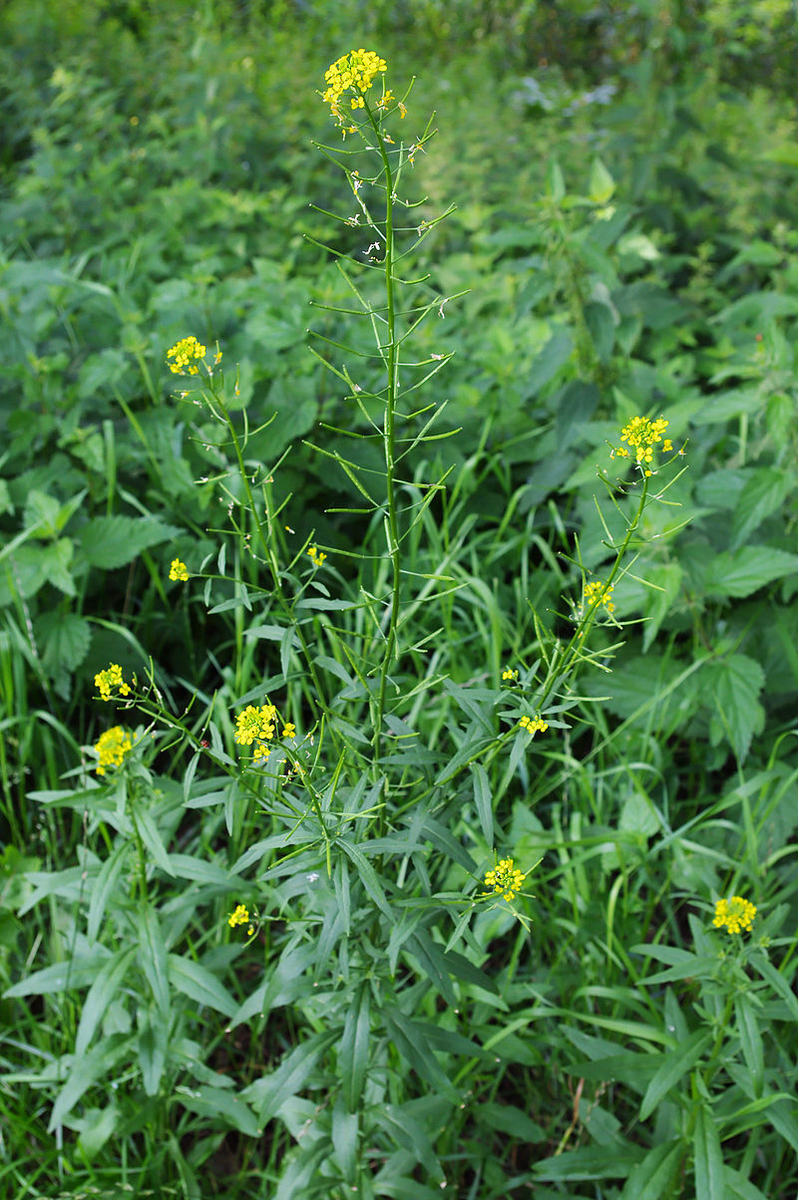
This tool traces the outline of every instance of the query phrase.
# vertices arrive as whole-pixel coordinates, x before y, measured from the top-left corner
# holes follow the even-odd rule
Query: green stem
[[[385,173],[386,202],[385,217],[385,250],[384,265],[387,315],[387,345],[380,345],[379,349],[385,362],[388,380],[385,415],[383,425],[383,445],[386,469],[387,539],[392,568],[392,584],[388,626],[380,670],[376,708],[373,713],[373,729],[374,767],[376,775],[381,754],[388,673],[396,654],[397,633],[400,610],[401,586],[401,556],[395,483],[395,413],[398,388],[398,357],[393,268],[394,244],[393,216],[394,184],[388,155],[379,126],[369,106],[365,103],[365,109],[375,134]]]

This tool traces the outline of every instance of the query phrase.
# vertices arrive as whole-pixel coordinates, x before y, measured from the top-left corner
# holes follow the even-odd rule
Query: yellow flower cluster
[[[254,757],[256,761],[267,762],[272,750],[263,744],[274,740],[277,711],[274,705],[266,703],[260,706],[249,705],[236,719],[235,741],[239,744],[248,746],[255,743]],[[281,737],[291,739],[296,738],[296,728],[292,722],[286,722]]]
[[[496,867],[485,874],[485,884],[496,893],[503,893],[503,898],[507,901],[512,901],[523,884],[524,874],[519,870],[514,868],[514,859],[506,858],[499,861]]]
[[[715,907],[715,914],[712,925],[717,928],[727,927],[729,933],[733,934],[743,930],[750,931],[753,919],[757,911],[756,906],[739,896],[733,896],[730,900],[722,899],[718,900]]]
[[[128,696],[131,691],[131,686],[124,681],[120,666],[112,663],[108,668],[96,674],[93,680],[103,701],[109,701],[112,697],[112,689],[117,688],[120,696]]]
[[[179,581],[184,582],[189,579],[188,571],[185,563],[177,558],[171,561],[169,575],[170,581]]]
[[[253,927],[250,923],[250,915],[246,906],[240,903],[228,917],[228,925],[232,928],[241,925],[248,925],[247,933],[250,937],[254,931]]]
[[[98,775],[104,775],[108,766],[120,766],[125,757],[132,749],[132,741],[129,733],[120,726],[115,726],[105,731],[100,737],[94,747],[99,759],[96,769]]]
[[[179,340],[167,353],[167,362],[172,373],[197,375],[200,371],[194,360],[203,360],[208,349],[203,345],[192,335]],[[169,362],[172,358],[175,362]]]
[[[324,562],[327,557],[326,553],[319,552],[316,546],[311,546],[307,552],[313,561],[314,565],[319,566]]]
[[[503,681],[516,682],[518,679],[518,671],[508,667],[502,673],[501,677]]]
[[[630,450],[634,452],[634,456],[638,464],[643,468],[646,475],[652,475],[649,466],[653,459],[653,453],[655,448],[663,452],[669,452],[674,449],[670,439],[662,439],[669,422],[661,417],[653,421],[641,416],[634,416],[622,431],[620,440],[627,443],[626,447],[613,448],[611,456],[625,458],[631,457]]]
[[[374,52],[358,49],[344,55],[331,65],[325,73],[327,89],[323,94],[323,101],[329,104],[333,115],[340,123],[344,120],[339,102],[348,90],[354,93],[350,98],[351,109],[355,110],[364,107],[364,93],[370,89],[378,72],[385,72],[387,63]]]
[[[549,725],[538,716],[533,719],[527,716],[523,716],[520,720],[519,724],[520,728],[527,730],[532,735],[538,731],[543,732],[548,731]]]
[[[611,600],[611,596],[614,589],[612,586],[606,587],[601,581],[595,581],[586,584],[584,590],[584,598],[586,606],[589,608],[602,604],[609,613],[615,612],[615,605]]]

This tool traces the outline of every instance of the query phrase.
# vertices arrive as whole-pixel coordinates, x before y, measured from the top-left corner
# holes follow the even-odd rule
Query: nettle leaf
[[[798,569],[798,556],[769,546],[747,546],[735,551],[722,553],[715,558],[708,571],[705,584],[707,596],[722,598],[731,597],[740,598],[750,595],[759,588],[773,581],[795,573]]]
[[[794,485],[794,478],[791,473],[772,467],[762,467],[751,471],[735,506],[732,530],[732,547],[736,548],[742,545],[767,516],[780,509],[786,497]]]
[[[74,671],[85,658],[88,652],[91,639],[91,632],[89,624],[85,619],[73,613],[56,611],[41,613],[34,623],[38,643],[42,648],[42,660],[45,668],[51,676],[63,669]]]
[[[765,711],[758,698],[765,685],[764,671],[759,663],[743,654],[736,654],[730,657],[711,663],[708,668],[712,671],[712,696],[718,713],[712,724],[711,737],[713,744],[717,745],[724,734],[741,764],[746,757],[754,734],[763,731],[765,719]]]
[[[178,527],[166,524],[155,517],[135,518],[120,515],[116,516],[93,518],[84,525],[77,536],[86,559],[90,565],[105,569],[113,569],[127,564],[145,549],[176,537],[182,532]]]

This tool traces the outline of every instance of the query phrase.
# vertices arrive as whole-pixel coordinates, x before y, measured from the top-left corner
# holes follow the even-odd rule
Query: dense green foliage
[[[788,1200],[798,1189],[796,930],[798,591],[798,157],[793,107],[798,40],[786,2],[541,6],[472,0],[302,5],[15,1],[0,16],[0,432],[0,1107],[2,1195],[327,1196]],[[400,319],[427,314],[392,356],[380,339],[387,305],[366,230],[349,223],[354,165],[366,177],[377,155],[342,139],[319,95],[328,64],[359,45],[379,50],[398,98],[415,73],[406,119],[392,114],[393,155],[417,147],[397,186]],[[609,450],[633,416],[665,417],[678,457],[638,481]],[[236,736],[238,713],[270,702],[296,729],[259,769]],[[202,389],[167,369],[167,349],[190,334],[224,355]],[[735,894],[758,908],[750,931],[713,928],[716,901]],[[485,892],[485,874],[506,856],[528,877],[511,902]],[[133,750],[102,776],[93,746],[120,722]],[[101,702],[94,676],[113,662],[135,689]],[[594,581],[612,581],[614,612],[586,602]],[[548,728],[530,736],[518,722],[540,714]],[[227,923],[242,904],[253,926]]]

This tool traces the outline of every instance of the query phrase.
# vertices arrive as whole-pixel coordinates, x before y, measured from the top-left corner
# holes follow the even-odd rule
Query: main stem
[[[387,317],[387,344],[379,347],[385,361],[388,379],[385,416],[383,426],[383,441],[386,470],[386,491],[387,509],[386,532],[392,567],[392,587],[389,612],[389,620],[380,672],[372,742],[374,753],[374,766],[376,772],[381,755],[388,673],[396,654],[397,632],[400,611],[401,559],[395,486],[395,413],[398,388],[398,376],[395,302],[393,270],[394,239],[393,220],[393,179],[388,156],[380,130],[372,112],[366,104],[369,119],[374,130],[385,173],[386,199],[385,222],[385,254],[384,263]]]

